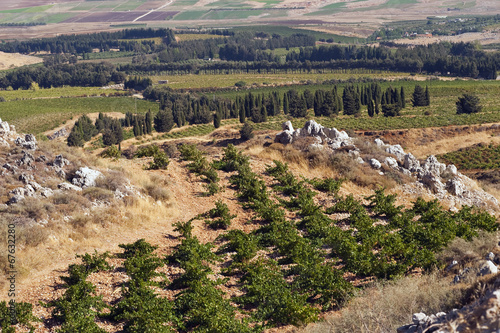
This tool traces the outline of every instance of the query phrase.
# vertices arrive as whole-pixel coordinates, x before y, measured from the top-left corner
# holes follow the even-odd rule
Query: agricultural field
[[[305,2],[289,0],[262,0],[243,3],[229,0],[180,0],[171,2],[156,0],[149,0],[61,1],[51,2],[47,0],[39,0],[35,2],[6,0],[0,4],[0,23],[47,23],[48,26],[41,26],[36,29],[37,37],[56,33],[58,24],[74,24],[63,26],[77,32],[104,30],[109,30],[117,23],[130,24],[146,13],[151,12],[138,20],[150,26],[159,27],[176,27],[180,23],[184,27],[198,27],[201,20],[204,27],[213,28],[253,24],[258,29],[266,27],[270,30],[293,28],[313,29],[319,32],[335,34],[339,33],[346,38],[360,38],[360,42],[383,24],[404,20],[421,20],[425,23],[427,17],[449,15],[448,9],[452,7],[454,16],[483,15],[499,12],[500,6],[497,1],[461,1],[433,0],[425,3],[415,0],[393,0],[321,1]],[[0,38],[9,38],[11,31],[0,31]],[[35,36],[35,28],[25,32],[26,37]]]
[[[27,132],[37,134],[54,128],[64,123],[75,116],[89,113],[102,112],[136,112],[136,105],[138,113],[145,113],[150,109],[155,111],[158,109],[158,105],[149,101],[139,100],[129,97],[70,97],[68,98],[34,99],[24,100],[13,100],[2,103],[2,114],[1,119],[13,124],[19,132]]]
[[[500,146],[492,144],[478,144],[471,147],[465,148],[439,156],[438,159],[443,162],[449,164],[453,164],[461,170],[489,170],[500,169]]]
[[[379,78],[380,79],[386,78],[397,79],[410,78],[410,73],[403,73],[380,71],[362,70],[336,70],[326,73],[298,73],[260,74],[249,73],[231,74],[201,74],[197,75],[193,74],[185,75],[160,75],[150,76],[154,83],[160,80],[169,80],[168,86],[174,89],[206,88],[213,87],[219,88],[232,87],[239,81],[244,81],[247,86],[268,86],[290,84],[304,84],[308,82],[313,83],[322,82],[326,80],[340,80],[357,79],[365,77]]]

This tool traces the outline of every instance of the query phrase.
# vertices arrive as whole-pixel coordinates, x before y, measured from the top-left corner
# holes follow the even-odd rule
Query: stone
[[[40,191],[43,187],[41,185],[34,181],[30,181],[26,184],[32,187],[35,191]]]
[[[396,145],[391,145],[387,147],[385,151],[390,154],[391,154],[395,155],[397,160],[402,161],[405,155],[405,153],[402,147],[398,144]]]
[[[412,317],[412,321],[414,325],[425,325],[427,322],[429,318],[428,317],[426,314],[421,312],[422,313],[414,313]]]
[[[391,157],[386,157],[384,160],[384,164],[385,164],[392,168],[398,168],[398,163],[396,159]]]
[[[434,155],[430,155],[422,166],[423,169],[430,172],[437,177],[441,177],[440,176],[446,169],[446,165],[442,163],[440,163]]]
[[[479,271],[479,275],[483,276],[486,275],[492,274],[496,274],[498,273],[498,269],[497,267],[492,261],[488,260],[480,267]]]
[[[399,167],[398,170],[402,173],[407,176],[411,176],[413,174],[411,174],[410,170],[403,168],[404,167]]]
[[[25,197],[23,196],[15,195],[13,196],[9,199],[8,204],[13,204],[18,203],[25,199]]]
[[[493,262],[495,258],[495,254],[493,252],[489,252],[486,256],[486,260],[489,260]]]
[[[55,170],[55,174],[59,177],[63,179],[66,179],[66,175],[65,171],[60,168],[56,168]]]
[[[418,172],[418,171],[420,168],[420,162],[410,153],[406,154],[405,154],[403,158],[403,167],[411,172]]]
[[[103,175],[102,174],[101,172],[87,167],[82,167],[76,171],[74,178],[72,179],[72,183],[75,185],[79,186],[82,188],[93,187],[96,183],[96,179]]]
[[[37,141],[34,135],[32,134],[26,134],[25,137],[24,141],[26,141],[21,145],[25,148],[31,150],[36,150],[37,146]]]
[[[291,132],[287,131],[283,131],[279,133],[276,136],[274,141],[278,143],[285,144],[291,144],[293,141],[293,136]]]
[[[71,184],[69,183],[63,182],[65,183],[60,183],[58,186],[59,189],[65,191],[71,191],[69,190],[76,191],[82,191],[82,188],[79,187]]]
[[[446,182],[446,190],[452,194],[456,196],[462,196],[466,190],[466,187],[459,177],[454,177]]]
[[[326,137],[325,132],[324,134],[323,129],[324,127],[313,120],[308,120],[303,127],[301,132],[301,136],[315,136]]]
[[[291,121],[287,121],[282,124],[282,131],[285,131],[294,132],[294,129],[292,124]]]
[[[48,188],[42,188],[40,191],[40,195],[46,198],[47,198],[53,195],[53,193],[52,189]]]
[[[19,161],[18,159],[18,164],[21,165],[32,166],[34,162],[34,158],[32,154],[28,152],[24,151],[23,150],[24,155],[23,156]]]
[[[47,136],[49,140],[53,140],[60,137],[66,137],[68,134],[68,132],[66,128],[63,128],[55,132],[51,135],[49,135]]]
[[[3,134],[7,134],[11,132],[11,129],[8,123],[0,119],[0,134],[5,135]]]
[[[370,166],[371,166],[375,169],[380,169],[382,165],[381,164],[377,159],[372,158],[372,159],[369,160],[369,162]]]
[[[320,151],[324,149],[324,147],[323,145],[318,143],[313,143],[315,144],[312,144],[307,147],[307,151],[311,152],[316,151]]]
[[[360,157],[358,157],[354,160],[360,164],[364,164],[365,163],[363,159]]]
[[[457,167],[455,165],[451,164],[446,166],[446,170],[445,170],[447,174],[452,175],[457,175],[458,173]]]
[[[374,141],[377,146],[380,147],[384,146],[385,144],[381,139],[377,138],[374,140]]]
[[[45,162],[47,161],[47,157],[45,155],[41,155],[34,160],[37,162]]]
[[[0,146],[7,147],[5,148],[10,148],[10,146],[9,142],[8,142],[3,138],[0,137]]]
[[[423,176],[421,180],[423,184],[427,186],[433,193],[438,194],[442,194],[444,191],[445,187],[443,183],[432,173],[428,171],[423,175]]]
[[[450,270],[457,265],[458,265],[458,261],[454,260],[453,259],[452,263],[449,264],[446,268],[447,271]]]
[[[34,175],[24,174],[24,173],[19,176],[19,180],[25,184],[27,184],[34,179],[33,176]]]
[[[22,187],[17,187],[9,192],[9,194],[11,194],[15,196],[20,196],[24,197],[26,194],[26,189]]]
[[[61,168],[65,166],[70,164],[69,160],[65,159],[60,153],[59,155],[57,155],[52,163],[53,166]]]
[[[8,169],[6,170],[13,172],[14,174],[17,170],[17,167],[9,164],[10,163],[7,163],[3,165],[3,168]]]

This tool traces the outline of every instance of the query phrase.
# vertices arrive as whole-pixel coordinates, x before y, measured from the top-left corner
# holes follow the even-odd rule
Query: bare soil
[[[43,59],[36,57],[24,55],[16,53],[6,53],[0,51],[0,70],[10,69],[13,68],[40,63],[43,62]]]

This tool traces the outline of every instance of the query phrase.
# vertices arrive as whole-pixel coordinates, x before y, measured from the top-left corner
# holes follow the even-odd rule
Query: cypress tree
[[[400,94],[401,106],[403,108],[407,107],[406,106],[405,93],[404,88],[405,87],[401,86]]]
[[[213,119],[214,126],[215,128],[219,128],[221,125],[221,121],[222,115],[221,117],[221,112],[217,111],[214,116]]]
[[[426,94],[424,90],[420,85],[416,85],[412,96],[412,101],[413,107],[424,106],[428,105],[427,104],[427,101]]]
[[[289,112],[289,107],[288,94],[286,93],[284,94],[283,105],[283,110],[285,115],[287,115]]]
[[[368,106],[367,104],[368,110],[368,115],[371,117],[373,117],[375,113],[373,100],[370,99],[368,102]]]
[[[428,88],[428,86],[426,86],[425,93],[425,104],[426,102],[425,106],[429,106],[430,104],[430,94]]]
[[[173,128],[174,122],[172,111],[168,109],[164,110],[160,110],[156,115],[154,119],[154,127],[157,132],[167,132],[171,130]]]
[[[150,108],[146,114],[145,120],[146,124],[146,132],[147,134],[151,134],[152,132],[152,114]]]
[[[239,119],[240,123],[245,123],[245,112],[244,105],[242,104],[240,104],[239,115]]]

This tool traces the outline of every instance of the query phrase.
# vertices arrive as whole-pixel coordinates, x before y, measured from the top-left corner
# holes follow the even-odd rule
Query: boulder
[[[60,168],[55,168],[55,174],[59,177],[63,179],[66,179],[66,175],[65,171]]]
[[[11,131],[11,129],[8,123],[0,119],[0,135],[2,135],[9,134]]]
[[[9,204],[13,204],[18,203],[25,199],[25,197],[23,196],[17,195],[12,196],[9,200],[8,203]]]
[[[382,166],[380,162],[376,159],[373,159],[373,158],[369,160],[369,162],[370,166],[374,168],[375,169],[380,169]]]
[[[424,313],[420,312],[422,313],[414,313],[412,316],[412,321],[414,325],[418,325],[420,326],[424,325],[429,321],[429,317]]]
[[[391,154],[395,155],[397,160],[402,161],[405,155],[405,153],[402,147],[398,144],[396,145],[391,145],[387,147],[385,151],[390,154]]]
[[[456,196],[462,196],[463,194],[467,189],[466,185],[463,183],[459,177],[454,177],[446,182],[446,187],[447,191]]]
[[[24,174],[24,173],[19,176],[19,180],[25,184],[27,184],[34,179],[33,176],[33,175],[28,174]]]
[[[385,164],[392,168],[398,168],[398,163],[396,159],[391,157],[386,157],[384,160],[384,164]]]
[[[292,132],[288,131],[283,131],[279,133],[276,136],[274,141],[278,143],[285,144],[291,144],[293,141],[293,136]]]
[[[31,153],[24,151],[23,152],[23,157],[19,160],[17,161],[18,165],[20,165],[33,166],[35,159],[34,161],[34,157]]]
[[[285,131],[294,132],[294,129],[292,124],[291,121],[287,121],[282,124],[282,131]]]
[[[458,173],[457,167],[455,165],[451,164],[449,165],[447,165],[446,168],[445,172],[449,175],[457,175]]]
[[[37,146],[37,142],[35,136],[32,134],[26,134],[24,139],[25,141],[22,146],[27,149],[32,150],[36,150]]]
[[[7,163],[3,165],[3,168],[8,169],[6,170],[13,172],[14,174],[17,170],[17,167],[12,165],[8,163]]]
[[[301,131],[301,136],[318,136],[323,137],[321,138],[327,137],[323,131],[324,127],[313,120],[308,120],[305,124]]]
[[[34,160],[37,162],[45,162],[47,161],[47,157],[44,155],[42,155],[38,157]]]
[[[82,167],[76,171],[74,178],[72,179],[72,183],[75,185],[82,187],[80,188],[85,188],[95,186],[96,182],[96,179],[103,175],[102,174],[101,172],[87,167]]]
[[[493,252],[489,252],[486,256],[486,260],[489,260],[493,262],[495,258],[495,254]]]
[[[68,134],[68,132],[66,128],[63,128],[55,132],[51,135],[49,135],[47,136],[49,140],[53,140],[60,137],[66,137]]]
[[[439,162],[434,155],[430,155],[426,160],[422,167],[425,171],[429,171],[437,177],[441,177],[440,176],[446,169],[446,165],[442,163]]]
[[[479,275],[483,276],[485,275],[492,274],[496,274],[498,273],[498,269],[496,265],[490,260],[486,260],[486,262],[480,266],[479,271]]]
[[[406,154],[405,154],[403,158],[403,167],[411,172],[418,172],[420,168],[420,162],[410,153]]]
[[[25,188],[23,187],[17,187],[9,192],[9,194],[11,194],[15,196],[22,196],[22,197],[26,196],[27,192]]]
[[[384,146],[385,144],[381,139],[377,138],[374,140],[374,141],[377,146],[380,147]]]
[[[57,155],[52,163],[53,166],[61,168],[65,166],[70,164],[69,160],[65,159],[60,153],[59,155]]]
[[[47,198],[53,195],[53,193],[52,189],[48,188],[42,188],[40,191],[40,195],[43,197]]]
[[[433,193],[438,194],[442,194],[444,191],[445,187],[443,183],[432,173],[427,171],[428,172],[425,172],[421,180],[423,184],[427,186]]]
[[[71,184],[69,183],[63,182],[65,183],[60,183],[58,186],[59,189],[63,191],[82,191],[82,188],[79,187]]]

